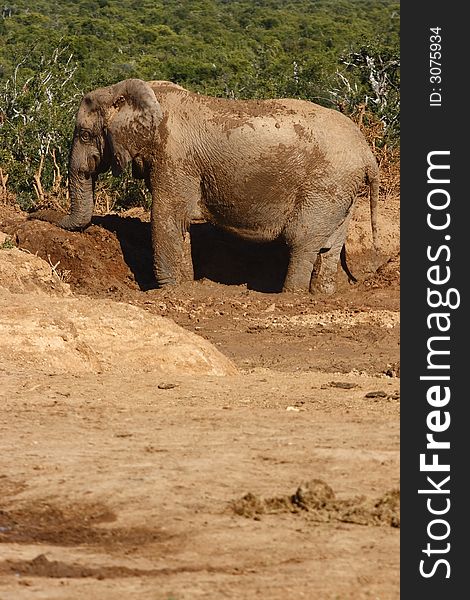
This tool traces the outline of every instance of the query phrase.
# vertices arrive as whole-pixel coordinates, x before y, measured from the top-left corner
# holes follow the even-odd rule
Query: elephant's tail
[[[371,223],[373,244],[375,249],[378,249],[377,217],[377,211],[379,192],[379,172],[378,167],[375,163],[373,167],[369,167],[366,172],[367,181],[369,185],[369,195],[371,218]]]
[[[349,269],[347,262],[346,251],[345,244],[342,245],[340,256],[340,262],[342,267],[348,278],[350,284],[351,283],[357,283],[357,279],[354,276]]]

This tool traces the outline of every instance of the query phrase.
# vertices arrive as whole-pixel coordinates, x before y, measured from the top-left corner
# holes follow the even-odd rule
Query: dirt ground
[[[25,213],[0,205],[0,274],[0,334],[0,600],[36,599],[59,600],[138,598],[143,600],[236,599],[399,599],[399,204],[394,198],[379,201],[380,254],[371,249],[368,201],[360,198],[347,244],[349,266],[360,282],[351,286],[343,272],[338,272],[338,292],[331,297],[279,293],[288,260],[283,246],[242,243],[201,223],[191,230],[192,257],[197,280],[171,289],[153,289],[148,215],[137,208],[122,215],[97,216],[85,233],[69,233],[43,222],[27,220]],[[173,337],[160,346],[162,326],[169,326]],[[186,359],[190,349],[197,358]]]

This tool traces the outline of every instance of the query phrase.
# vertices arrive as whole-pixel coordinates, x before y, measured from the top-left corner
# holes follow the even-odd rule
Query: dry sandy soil
[[[67,233],[3,205],[0,214],[0,264],[0,600],[65,600],[135,598],[144,600],[235,599],[399,599],[399,202],[380,200],[381,255],[371,252],[367,199],[359,201],[348,244],[349,264],[360,283],[351,286],[339,271],[339,291],[331,298],[279,293],[287,258],[283,246],[243,244],[200,223],[191,230],[193,260],[198,280],[166,291],[153,289],[148,216],[142,212],[97,217],[84,233]]]

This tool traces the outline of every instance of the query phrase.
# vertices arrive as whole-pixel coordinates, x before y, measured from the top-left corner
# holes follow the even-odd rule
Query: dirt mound
[[[400,503],[400,495],[398,490],[391,490],[379,498],[374,500],[368,499],[362,496],[357,498],[341,500],[336,498],[333,489],[321,479],[314,479],[301,484],[293,495],[269,498],[263,499],[251,493],[246,494],[242,498],[231,503],[230,508],[237,515],[258,519],[263,515],[289,512],[303,515],[311,521],[324,522],[336,521],[366,525],[386,525],[394,527],[400,527],[399,507]]]
[[[38,255],[49,262],[55,265],[58,273],[66,276],[67,281],[75,292],[93,295],[111,295],[117,299],[124,299],[130,290],[139,290],[138,282],[142,270],[146,270],[152,280],[151,263],[146,264],[146,259],[150,260],[146,253],[150,252],[150,238],[147,240],[144,234],[137,247],[130,253],[129,248],[132,244],[130,240],[123,241],[123,247],[112,228],[117,217],[106,220],[111,230],[93,224],[85,232],[70,232],[63,230],[52,224],[28,219],[19,225],[14,224],[6,231],[14,236],[16,244],[21,248]],[[119,224],[127,228],[129,239],[134,234],[133,219],[123,220]],[[133,257],[128,266],[125,260],[131,253]],[[145,282],[141,282],[144,288]]]
[[[33,230],[35,243],[43,242],[41,250],[47,254],[49,263],[32,254],[12,247],[5,235],[0,252],[0,297],[3,307],[0,319],[0,352],[4,365],[30,365],[53,373],[76,372],[125,371],[129,369],[136,372],[157,371],[168,373],[204,373],[222,375],[236,373],[236,367],[206,340],[185,331],[170,320],[150,314],[137,307],[107,300],[72,298],[69,284],[62,281],[72,271],[59,269],[60,260],[54,261],[47,251],[49,243],[67,249],[66,256],[73,256],[77,262],[73,268],[82,276],[86,276],[86,269],[80,270],[81,246],[90,242],[89,237],[65,232],[42,223],[25,222],[17,230],[16,239],[26,241]],[[96,234],[112,246],[114,238],[106,231],[96,228],[91,237]],[[100,252],[88,254],[94,264],[99,262]],[[71,244],[69,235],[76,235],[76,245]]]
[[[37,292],[45,292],[59,296],[66,296],[71,294],[70,286],[64,282],[51,265],[39,257],[20,250],[16,248],[5,248],[0,249],[0,286],[9,290],[14,293]]]
[[[366,279],[363,283],[363,287],[371,289],[385,288],[396,284],[400,279],[400,253],[398,252],[388,259],[387,262],[380,266],[374,274]]]
[[[0,298],[3,308],[0,318],[0,354],[5,364],[28,366],[54,373],[73,372],[130,371],[139,372],[186,373],[224,375],[236,373],[234,365],[208,342],[196,335],[186,331],[168,319],[150,314],[134,306],[107,300],[91,300],[84,298],[52,298],[45,295],[12,294],[7,290],[0,288]]]

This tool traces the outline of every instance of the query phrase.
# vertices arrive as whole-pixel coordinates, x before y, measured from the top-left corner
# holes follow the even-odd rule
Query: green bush
[[[35,201],[43,199],[44,189],[49,190],[55,189],[59,192],[67,173],[68,147],[74,124],[74,115],[80,94],[74,83],[74,76],[76,69],[72,56],[65,47],[53,51],[51,55],[44,57],[37,66],[31,63],[26,56],[17,65],[11,78],[0,82],[0,163],[3,171],[9,174],[9,187],[17,196],[23,208],[30,208]]]
[[[338,109],[352,115],[362,108],[381,122],[383,129],[382,143],[393,147],[399,145],[400,125],[400,62],[398,51],[376,45],[362,46],[358,51],[351,52],[341,58],[339,67],[336,72],[332,87],[329,92]]]

